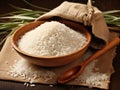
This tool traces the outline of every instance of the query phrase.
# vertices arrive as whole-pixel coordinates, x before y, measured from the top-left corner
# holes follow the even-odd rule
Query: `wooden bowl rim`
[[[81,30],[85,33],[87,37],[87,41],[85,45],[81,48],[68,54],[67,54],[60,56],[39,56],[27,53],[18,48],[17,44],[16,46],[14,39],[15,41],[15,37],[17,33],[23,30],[24,27],[25,29],[25,27],[30,25],[34,23],[38,23],[42,22],[43,23],[47,21],[48,20],[42,20],[40,21],[34,21],[29,23],[25,25],[24,25],[16,30],[12,36],[12,45],[15,50],[20,53],[26,56],[28,56],[34,58],[39,58],[37,59],[42,58],[57,58],[55,59],[59,58],[68,57],[74,54],[78,54],[77,53],[82,51],[83,50],[88,46],[89,46],[91,39],[91,35],[84,26],[83,26],[74,22],[66,20],[55,20],[60,22],[62,22],[60,21],[65,22],[63,21],[73,23],[77,25],[80,25],[81,28],[83,28],[79,30]],[[37,26],[39,26],[38,24]],[[30,31],[29,29],[28,31]],[[21,37],[20,35],[19,37]]]

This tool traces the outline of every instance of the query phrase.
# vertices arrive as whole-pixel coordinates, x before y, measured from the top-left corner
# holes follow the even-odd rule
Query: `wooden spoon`
[[[81,64],[75,66],[69,69],[62,74],[61,74],[59,78],[58,76],[58,83],[61,83],[62,84],[70,81],[74,79],[80,75],[80,73],[81,75],[87,65],[98,57],[102,55],[113,47],[120,43],[120,38],[116,38],[109,43],[109,44],[104,47],[102,48],[104,49],[99,50],[94,54],[91,56]]]

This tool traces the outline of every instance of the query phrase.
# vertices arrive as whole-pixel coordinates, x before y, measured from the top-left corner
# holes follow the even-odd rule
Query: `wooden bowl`
[[[13,35],[12,38],[12,45],[13,47],[17,52],[18,53],[24,58],[30,62],[37,65],[48,67],[54,67],[64,65],[72,62],[76,60],[82,56],[88,47],[91,40],[91,35],[86,29],[83,25],[70,21],[62,19],[63,20],[55,20],[62,23],[63,23],[67,26],[68,26],[73,29],[79,31],[84,34],[87,39],[87,43],[82,47],[82,49],[75,51],[72,53],[67,55],[59,56],[38,56],[40,57],[32,55],[31,55],[25,52],[18,48],[18,41],[21,37],[23,35],[27,32],[31,30],[45,22],[47,21],[35,21],[21,27],[17,30],[16,31]]]

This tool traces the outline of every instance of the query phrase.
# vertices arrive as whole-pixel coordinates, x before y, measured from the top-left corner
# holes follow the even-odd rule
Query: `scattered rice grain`
[[[16,78],[16,77],[20,78],[19,77],[22,79],[27,81],[32,84],[37,78],[37,80],[40,79],[44,81],[42,82],[48,82],[50,80],[55,80],[53,79],[57,77],[55,73],[51,71],[47,70],[43,68],[41,68],[37,66],[30,63],[23,59],[20,59],[22,60],[18,60],[13,66],[10,66],[10,70],[9,73],[12,77]]]

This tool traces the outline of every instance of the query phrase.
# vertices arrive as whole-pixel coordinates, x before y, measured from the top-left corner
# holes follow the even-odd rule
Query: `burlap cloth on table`
[[[31,64],[25,60],[19,55],[18,55],[12,47],[11,43],[10,42],[11,38],[9,37],[5,43],[1,51],[0,56],[0,79],[7,80],[19,81],[24,82],[37,83],[52,84],[56,84],[57,78],[62,72],[73,66],[78,64],[78,63],[82,62],[89,56],[94,52],[90,49],[89,48],[86,52],[80,59],[76,60],[76,61],[64,66],[53,68],[48,68],[32,65],[34,64]],[[110,76],[113,71],[114,71],[112,65],[112,61],[115,55],[115,48],[114,48],[107,52],[99,58],[98,58],[88,65],[84,71],[83,74],[74,80],[66,84],[73,85],[82,85],[87,86],[100,88],[107,89],[109,88]],[[57,16],[68,19],[83,23],[84,23],[81,16],[83,16],[86,12],[87,14],[86,8],[85,10],[86,5],[77,3],[63,2],[61,5],[44,15],[37,19],[38,20],[45,19],[49,18],[53,16]],[[97,8],[93,7],[94,9],[93,18],[91,19],[91,23],[86,23],[92,25],[92,30],[94,35],[99,38],[105,41],[106,43],[113,39],[113,38],[119,36],[115,33],[111,33],[109,37],[109,32],[107,28],[106,24],[103,18],[102,14]],[[83,11],[85,13],[80,13]]]
[[[53,68],[47,68],[34,65],[30,63],[25,60],[17,53],[16,52],[12,47],[11,42],[11,37],[9,37],[5,43],[1,51],[0,56],[0,79],[4,80],[8,80],[24,82],[37,83],[52,84],[56,84],[57,78],[59,75],[69,68],[73,66],[78,64],[78,63],[82,62],[89,56],[94,53],[90,50],[92,49],[88,49],[86,53],[78,60],[76,60],[76,61],[64,66]],[[116,54],[115,52],[115,48],[114,48],[107,52],[103,55],[95,60],[87,66],[82,75],[79,76],[79,77],[72,81],[66,84],[73,85],[82,85],[87,86],[100,88],[107,89],[109,88],[110,78],[111,73],[114,72],[112,65],[112,63],[113,59]],[[111,39],[110,40],[119,35],[115,33],[112,33],[110,36]],[[36,72],[36,76],[35,74]],[[27,72],[29,73],[26,73]]]

